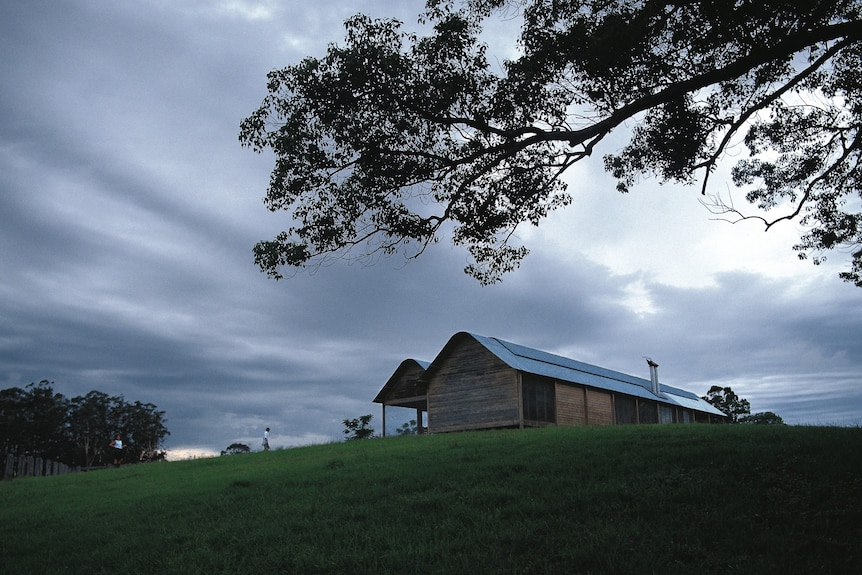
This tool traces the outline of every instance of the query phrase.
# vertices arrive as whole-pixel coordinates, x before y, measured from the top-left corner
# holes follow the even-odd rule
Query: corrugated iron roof
[[[537,375],[648,399],[709,413],[723,417],[725,414],[695,394],[687,391],[660,383],[661,394],[657,396],[652,391],[651,381],[578,361],[496,338],[463,332],[453,337],[466,335],[473,338],[509,366],[522,372]]]

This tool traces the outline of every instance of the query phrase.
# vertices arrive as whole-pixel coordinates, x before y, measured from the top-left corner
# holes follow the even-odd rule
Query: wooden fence
[[[59,475],[78,471],[78,467],[71,467],[65,464],[32,456],[24,456],[18,457],[9,453],[6,458],[2,478],[4,479],[11,479],[15,477]]]

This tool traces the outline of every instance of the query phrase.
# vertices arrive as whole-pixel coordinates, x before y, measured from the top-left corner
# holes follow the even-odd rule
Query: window
[[[639,423],[646,424],[657,423],[657,404],[654,402],[646,400],[638,400],[638,407]]]
[[[522,381],[523,411],[524,420],[531,421],[555,423],[555,411],[554,382],[550,380],[546,380],[524,377]]]
[[[617,424],[632,424],[637,423],[636,410],[636,402],[633,397],[621,395],[615,395],[614,399],[615,419]]]
[[[663,405],[659,405],[660,423],[674,423],[674,410],[671,406]]]

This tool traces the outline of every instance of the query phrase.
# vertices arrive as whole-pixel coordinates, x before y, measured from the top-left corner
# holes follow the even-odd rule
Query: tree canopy
[[[110,396],[97,390],[69,399],[53,390],[53,382],[44,380],[28,385],[23,389],[17,387],[0,390],[0,456],[15,455],[31,455],[62,462],[71,466],[89,467],[107,464],[111,458],[107,445],[118,432],[123,442],[124,460],[129,463],[164,459],[166,454],[160,450],[163,441],[170,433],[165,425],[164,411],[160,411],[154,404],[137,401],[130,403],[121,396]]]
[[[362,259],[399,251],[414,258],[446,234],[469,250],[473,261],[465,270],[486,285],[517,267],[529,250],[517,241],[515,230],[523,224],[537,225],[551,212],[572,200],[562,175],[573,165],[592,156],[609,134],[627,125],[630,138],[622,148],[605,152],[604,167],[618,180],[617,190],[627,192],[643,177],[699,186],[706,205],[726,219],[759,218],[767,228],[791,218],[800,224],[799,256],[820,263],[830,249],[850,253],[850,265],[840,276],[862,288],[862,169],[860,163],[862,108],[862,0],[740,0],[733,2],[675,2],[656,0],[468,0],[457,6],[446,0],[429,0],[420,21],[430,30],[426,36],[406,32],[401,22],[358,15],[347,20],[344,43],[330,44],[325,54],[268,73],[267,94],[259,108],[241,123],[240,141],[255,151],[272,150],[276,158],[264,204],[272,211],[287,210],[291,227],[254,247],[256,264],[271,277],[280,278],[285,267],[297,269],[344,257]],[[512,42],[517,55],[505,61],[490,57],[480,34],[490,18],[517,18],[522,27]],[[732,148],[738,158],[731,177],[752,205],[744,209],[710,191],[709,177]]]
[[[373,417],[372,413],[352,419],[343,419],[344,428],[343,433],[346,436],[344,441],[371,439],[375,437],[375,430],[370,427],[370,422]]]
[[[784,423],[783,418],[771,411],[761,412],[745,416],[739,418],[739,423],[763,425],[783,425]]]
[[[702,398],[719,410],[728,416],[730,423],[740,423],[742,419],[750,414],[750,402],[746,399],[741,398],[729,387],[722,387],[714,384]]]

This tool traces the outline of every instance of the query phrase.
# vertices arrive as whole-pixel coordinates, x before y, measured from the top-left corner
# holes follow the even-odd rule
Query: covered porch
[[[394,418],[396,425],[404,421],[404,415],[396,416],[395,411],[409,410],[413,412],[412,419],[416,420],[416,432],[420,434],[427,433],[427,413],[428,409],[427,394],[427,383],[421,380],[422,375],[431,363],[412,359],[407,359],[402,362],[377,395],[373,401],[382,405],[382,415],[383,437],[387,436],[387,426],[391,424]]]

